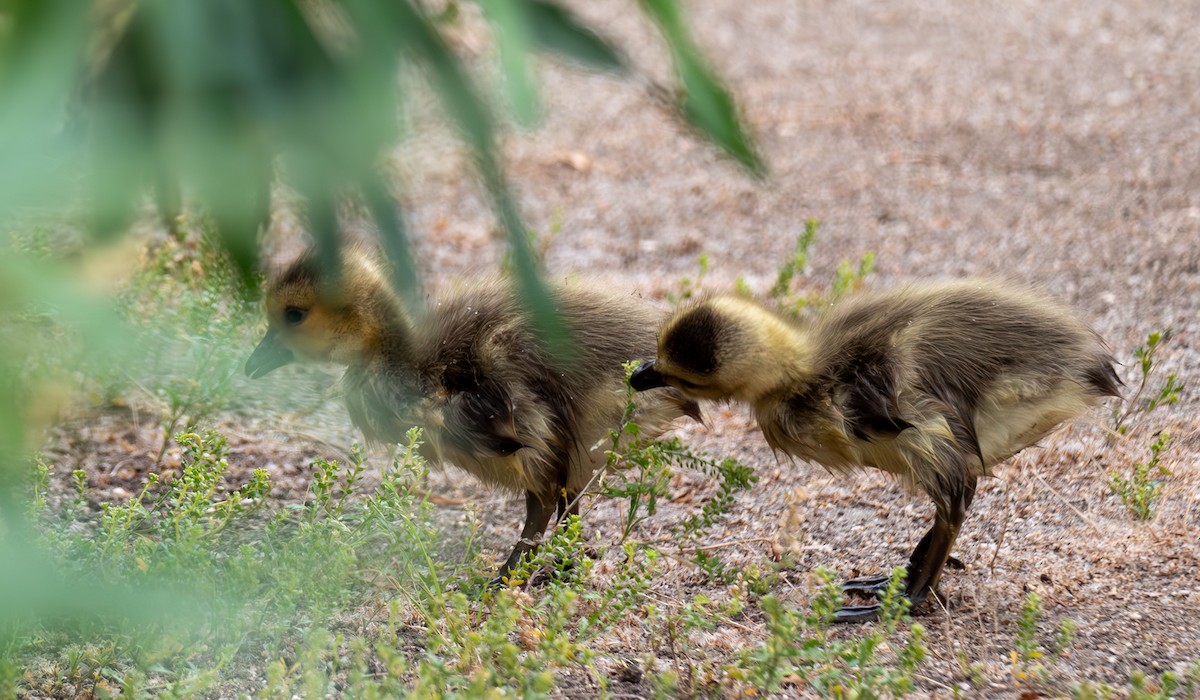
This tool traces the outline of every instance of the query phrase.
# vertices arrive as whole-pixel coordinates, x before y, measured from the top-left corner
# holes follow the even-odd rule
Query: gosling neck
[[[408,364],[413,352],[413,323],[404,311],[401,301],[390,291],[379,290],[359,306],[359,311],[362,315],[363,337],[363,356],[368,362],[373,358],[379,358],[389,364]]]
[[[806,328],[795,325],[765,311],[769,318],[760,319],[755,325],[757,335],[753,349],[749,352],[750,362],[744,374],[745,382],[734,394],[734,398],[752,404],[757,404],[783,393],[791,392],[799,385],[805,384],[813,376],[816,357],[816,349]]]

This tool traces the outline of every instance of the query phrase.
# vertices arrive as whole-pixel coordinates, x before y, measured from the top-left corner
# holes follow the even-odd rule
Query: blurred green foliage
[[[402,140],[397,112],[405,96],[398,69],[408,63],[426,74],[477,161],[532,304],[548,303],[536,280],[535,260],[496,152],[498,116],[477,83],[477,74],[451,48],[424,3],[401,0],[208,0],[199,4],[162,0],[8,0],[0,5],[0,222],[67,202],[85,207],[94,239],[108,240],[124,233],[146,189],[153,186],[164,215],[177,213],[183,191],[217,221],[222,242],[245,272],[255,269],[257,227],[269,216],[270,182],[278,167],[306,202],[313,236],[331,263],[336,255],[336,200],[348,190],[359,192],[379,229],[403,290],[416,285],[402,220],[392,204],[389,183],[377,169],[381,154]],[[479,3],[492,30],[500,71],[496,79],[510,109],[522,124],[534,121],[539,103],[530,63],[536,54],[552,53],[604,71],[629,72],[623,53],[561,6],[542,0],[490,0]],[[660,27],[677,67],[679,113],[753,173],[763,168],[728,93],[698,54],[673,0],[647,0],[643,5]]]
[[[100,290],[88,273],[91,260],[125,236],[150,193],[168,226],[178,227],[184,204],[212,221],[215,246],[232,260],[240,285],[254,287],[259,229],[269,220],[271,181],[279,175],[303,198],[310,232],[331,268],[337,260],[337,203],[349,193],[358,197],[376,225],[404,297],[421,298],[402,214],[394,203],[394,183],[381,172],[380,158],[404,139],[398,114],[406,95],[401,73],[424,73],[473,155],[509,244],[511,268],[547,334],[562,336],[496,148],[502,115],[484,95],[501,94],[518,123],[531,124],[539,111],[532,61],[547,53],[604,71],[631,72],[623,52],[564,8],[547,0],[488,0],[479,4],[492,33],[499,71],[476,70],[452,49],[441,26],[458,12],[457,0],[436,7],[414,0],[92,0],[0,0],[0,367],[0,561],[0,629],[17,617],[150,609],[145,598],[66,581],[38,545],[21,500],[29,453],[65,395],[78,389],[84,367],[117,377],[148,357],[177,381],[150,390],[167,406],[166,433],[220,406],[220,386],[228,382],[228,358],[207,349],[179,349],[195,337],[168,334],[153,339],[130,330],[127,305]],[[699,56],[672,0],[643,3],[659,27],[679,70],[679,112],[752,173],[763,171],[727,92]],[[64,222],[83,236],[69,259],[12,243],[14,234]],[[228,333],[241,322],[238,310],[201,295],[192,307],[172,307],[188,321],[208,314],[209,331]],[[480,80],[493,80],[500,89],[481,89]]]

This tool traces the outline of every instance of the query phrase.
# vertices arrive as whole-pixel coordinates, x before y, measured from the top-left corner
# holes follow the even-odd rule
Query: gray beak
[[[641,391],[667,386],[662,374],[655,369],[655,360],[649,360],[640,365],[630,376],[630,384],[633,389],[640,392]]]
[[[265,375],[274,370],[295,360],[293,352],[281,344],[275,329],[269,329],[265,335],[246,362],[245,369],[245,374],[251,378],[256,379]]]

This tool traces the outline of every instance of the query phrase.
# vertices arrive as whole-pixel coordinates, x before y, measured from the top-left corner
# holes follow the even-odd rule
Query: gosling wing
[[[459,451],[479,457],[503,457],[508,456],[525,446],[518,437],[513,410],[513,401],[497,383],[483,383],[476,390],[459,392],[449,396],[442,404],[443,430],[446,442]]]

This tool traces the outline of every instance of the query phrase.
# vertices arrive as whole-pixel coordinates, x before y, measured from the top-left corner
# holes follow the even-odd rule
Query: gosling
[[[535,547],[553,515],[578,514],[578,496],[605,459],[598,445],[619,424],[626,406],[624,361],[654,352],[656,330],[666,314],[637,299],[569,285],[553,290],[557,308],[571,335],[573,353],[563,358],[535,332],[531,316],[510,284],[497,280],[476,285],[439,300],[416,322],[408,315],[378,262],[360,249],[345,253],[339,275],[332,281],[310,250],[269,286],[266,296],[267,332],[246,363],[246,374],[255,379],[297,359],[335,362],[348,367],[341,384],[351,420],[371,442],[400,443],[413,425],[423,429],[425,455],[432,463],[456,465],[488,484],[526,493],[526,516],[521,536],[493,583],[502,584]],[[644,436],[655,437],[684,415],[700,420],[699,405],[670,388],[638,400],[635,417]]]
[[[744,298],[714,297],[679,310],[661,328],[656,359],[642,364],[630,380],[637,391],[673,386],[694,399],[730,399],[749,403],[771,448],[820,463],[832,471],[847,472],[859,467],[879,468],[924,491],[936,506],[935,522],[912,552],[907,568],[906,593],[914,608],[935,592],[979,480],[1000,463],[1107,396],[1118,396],[1120,383],[1103,341],[1068,309],[1028,291],[994,281],[973,280],[920,285],[877,293],[860,293],[836,305],[810,324],[788,319]],[[849,579],[842,590],[877,597],[887,586],[887,577]],[[842,608],[838,621],[874,620],[879,604]]]

